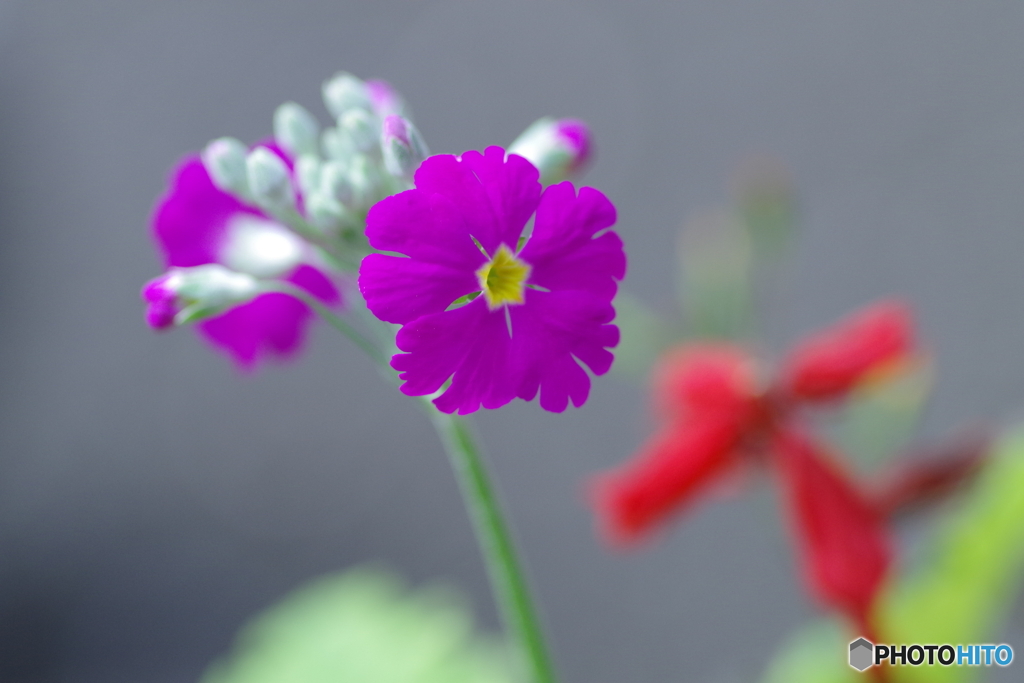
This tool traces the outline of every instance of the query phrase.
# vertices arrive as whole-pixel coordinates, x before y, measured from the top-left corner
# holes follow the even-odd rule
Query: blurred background
[[[777,353],[798,337],[881,295],[902,294],[916,306],[923,337],[937,358],[937,385],[923,428],[933,437],[983,417],[1000,423],[1019,416],[1024,402],[1024,87],[1024,7],[1014,2],[777,0],[769,2],[559,0],[189,1],[0,1],[0,682],[188,682],[228,648],[240,624],[311,577],[369,560],[382,560],[416,583],[442,578],[466,591],[485,627],[498,626],[482,565],[444,455],[424,418],[346,340],[320,327],[300,360],[245,377],[185,329],[157,336],[144,325],[138,288],[162,268],[148,236],[148,217],[175,160],[218,136],[266,138],[275,105],[291,98],[322,116],[319,83],[340,69],[389,80],[404,94],[433,152],[455,152],[508,142],[540,115],[583,117],[597,136],[597,160],[585,180],[615,201],[631,264],[624,290],[654,309],[672,310],[677,233],[688,218],[728,201],[734,171],[750,156],[770,156],[787,167],[799,201],[800,229],[791,263],[764,309],[766,353]],[[624,459],[652,428],[642,382],[616,375],[596,382],[589,404],[559,417],[520,402],[475,418],[525,551],[565,682],[752,681],[787,634],[816,611],[797,580],[792,553],[770,490],[702,506],[659,542],[630,555],[610,552],[595,535],[582,491],[587,475]],[[1024,611],[1017,609],[1010,630],[1024,629]]]

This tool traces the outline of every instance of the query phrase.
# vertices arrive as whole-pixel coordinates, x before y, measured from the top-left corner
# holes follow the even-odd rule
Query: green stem
[[[556,678],[552,662],[547,650],[539,618],[534,607],[525,573],[519,561],[510,529],[504,517],[500,503],[469,425],[463,418],[440,412],[425,398],[423,402],[430,414],[432,422],[444,445],[461,488],[464,501],[472,519],[477,538],[486,561],[489,576],[506,627],[518,637],[531,672],[533,683],[555,683]]]

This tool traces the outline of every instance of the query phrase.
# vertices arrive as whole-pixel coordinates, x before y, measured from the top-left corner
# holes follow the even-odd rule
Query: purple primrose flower
[[[187,311],[189,287],[206,287],[222,305],[198,325],[200,333],[215,346],[227,352],[240,367],[249,371],[265,358],[290,356],[299,351],[312,310],[297,298],[283,293],[259,293],[253,298],[234,294],[246,292],[246,282],[281,280],[300,288],[331,307],[340,303],[340,294],[330,279],[317,266],[308,245],[260,209],[244,203],[215,186],[199,155],[188,156],[174,171],[167,194],[158,202],[152,221],[153,237],[163,252],[169,273],[147,284],[142,296],[149,305],[146,321],[155,328],[168,327]],[[272,144],[266,147],[290,164],[286,156]],[[209,264],[218,264],[224,268],[194,269]]]
[[[615,206],[598,190],[565,182],[541,190],[537,168],[523,158],[492,146],[484,152],[432,156],[415,173],[415,188],[387,198],[373,206],[367,218],[367,237],[374,248],[403,255],[370,254],[362,262],[358,284],[370,310],[380,319],[403,326],[395,339],[400,352],[390,362],[404,380],[403,393],[422,396],[445,389],[433,402],[443,412],[471,413],[481,407],[495,409],[517,397],[530,401],[540,392],[540,405],[547,410],[561,413],[571,400],[577,408],[587,400],[591,380],[579,360],[598,376],[608,371],[619,336],[611,301],[627,267],[622,241],[610,228],[616,221]],[[522,235],[532,216],[535,222],[529,236]]]

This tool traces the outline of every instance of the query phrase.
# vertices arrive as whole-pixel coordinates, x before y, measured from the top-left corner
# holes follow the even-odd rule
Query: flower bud
[[[306,154],[299,157],[295,164],[295,176],[300,191],[305,199],[318,190],[320,184],[321,166],[321,160],[314,154]]]
[[[321,135],[321,145],[324,155],[327,159],[338,160],[344,160],[352,154],[352,150],[348,145],[348,141],[336,127],[331,127],[324,130]]]
[[[348,230],[357,230],[361,232],[361,222],[358,216],[351,210],[333,198],[319,193],[311,196],[309,201],[306,205],[306,213],[310,223],[324,235],[335,237]]]
[[[260,292],[259,281],[248,275],[234,272],[217,263],[185,268],[171,268],[168,272],[146,284],[142,291],[142,298],[148,305],[146,320],[151,327],[163,329],[176,324],[180,325],[216,315],[235,305],[248,301]]]
[[[373,108],[369,90],[364,82],[351,74],[344,72],[340,72],[323,83],[322,94],[325,106],[335,119],[340,118],[347,111],[354,108],[369,110]]]
[[[372,204],[380,199],[380,188],[381,182],[379,167],[364,155],[356,155],[350,159],[347,171],[348,180],[352,188],[352,199],[349,207],[359,212],[368,209]]]
[[[583,121],[572,119],[562,119],[556,120],[550,117],[543,117],[532,124],[512,143],[508,150],[509,154],[516,154],[524,157],[536,166],[540,172],[540,182],[545,185],[560,182],[577,173],[589,162],[592,149],[590,130]]]
[[[247,147],[237,139],[224,137],[211,141],[202,152],[201,157],[203,163],[214,184],[220,189],[241,198],[246,198],[249,193],[246,165]]]
[[[334,198],[320,193],[316,193],[306,196],[305,211],[310,222],[323,233],[330,235],[337,233],[349,215],[344,206]]]
[[[273,121],[274,136],[279,146],[294,157],[304,154],[316,153],[319,133],[319,125],[313,115],[300,105],[293,102],[285,102],[275,110]]]
[[[416,128],[406,119],[397,115],[391,115],[384,120],[381,144],[385,169],[394,176],[410,179],[415,171],[429,154],[425,143]]]
[[[328,161],[321,167],[319,193],[323,196],[345,205],[353,205],[355,197],[355,189],[349,175],[349,168],[344,164],[337,161]]]
[[[338,121],[338,131],[346,147],[358,153],[367,153],[378,144],[380,137],[380,123],[373,114],[363,109],[351,109],[341,116]]]
[[[267,148],[260,146],[250,152],[245,161],[250,192],[254,201],[262,207],[272,211],[294,207],[295,195],[291,182],[289,170],[282,159]]]

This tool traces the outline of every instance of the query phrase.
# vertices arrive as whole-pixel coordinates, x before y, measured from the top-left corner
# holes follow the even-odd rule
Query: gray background
[[[539,114],[575,115],[592,123],[600,155],[587,180],[615,200],[631,261],[626,289],[654,306],[671,307],[674,236],[686,216],[724,202],[735,165],[751,153],[773,154],[789,167],[799,191],[803,232],[785,288],[770,310],[768,338],[773,349],[877,296],[900,292],[916,304],[924,336],[940,362],[939,384],[925,430],[936,435],[980,416],[1006,420],[1023,405],[1024,211],[1024,7],[1017,1],[910,0],[630,1],[128,2],[1,1],[0,10],[0,681],[193,681],[244,620],[307,578],[369,559],[384,559],[416,582],[444,576],[467,590],[486,625],[496,625],[482,567],[443,455],[425,421],[343,340],[320,328],[301,361],[244,378],[184,330],[157,336],[145,327],[137,290],[160,267],[147,235],[147,218],[175,158],[224,133],[252,141],[268,134],[275,104],[293,98],[320,113],[318,83],[338,69],[389,79],[405,94],[433,151],[456,152],[509,141]],[[595,538],[580,488],[585,475],[624,458],[650,429],[642,387],[613,376],[599,381],[586,408],[557,417],[522,403],[476,418],[525,548],[566,682],[750,681],[789,631],[815,612],[797,584],[788,543],[768,491],[704,505],[662,541],[637,554],[612,555]],[[743,643],[723,658],[708,656],[727,641]]]

